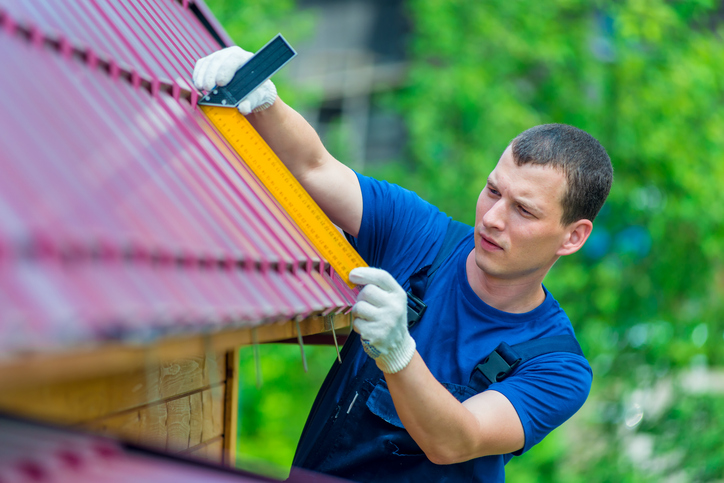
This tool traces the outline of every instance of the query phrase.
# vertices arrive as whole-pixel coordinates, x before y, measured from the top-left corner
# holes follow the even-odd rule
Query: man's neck
[[[545,275],[533,275],[525,279],[515,280],[502,279],[489,276],[480,269],[475,262],[475,252],[471,251],[466,261],[466,270],[468,282],[475,293],[487,304],[501,311],[512,313],[523,313],[531,311],[540,305],[545,299],[545,293],[542,286],[542,281]]]

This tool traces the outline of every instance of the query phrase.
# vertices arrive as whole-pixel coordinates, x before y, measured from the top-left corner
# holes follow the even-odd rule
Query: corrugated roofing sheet
[[[15,419],[9,419],[0,415],[0,481],[18,483],[50,482],[55,483],[95,483],[101,481],[105,483],[233,483],[274,482],[278,480],[204,462],[161,454],[109,439]],[[346,481],[329,476],[295,469],[286,481],[293,483],[330,483]]]
[[[355,295],[332,271],[309,242],[194,105],[198,94],[189,84],[195,60],[221,47],[214,38],[229,39],[223,31],[208,32],[196,14],[209,11],[200,3],[160,0],[104,2],[100,0],[0,0],[0,57],[4,72],[0,85],[0,353],[59,346],[97,339],[156,336],[171,332],[219,329],[231,326],[254,326],[297,317],[349,310]]]

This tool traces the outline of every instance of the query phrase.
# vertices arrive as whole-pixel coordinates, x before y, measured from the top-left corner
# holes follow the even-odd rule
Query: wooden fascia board
[[[150,344],[142,345],[132,345],[128,343],[107,343],[90,346],[71,347],[61,352],[42,352],[19,354],[0,360],[0,390],[91,377],[137,369],[156,363],[196,355],[229,351],[254,342],[265,343],[289,340],[297,337],[297,324],[303,337],[332,331],[332,324],[335,330],[346,331],[352,322],[348,313],[326,316],[312,316],[298,322],[291,320],[266,324],[253,328],[243,328],[218,331],[211,334],[197,334],[186,336],[168,337]]]

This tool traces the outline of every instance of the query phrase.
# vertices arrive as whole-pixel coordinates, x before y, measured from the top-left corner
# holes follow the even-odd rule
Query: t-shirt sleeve
[[[363,200],[363,216],[358,236],[350,240],[366,262],[371,266],[385,269],[400,281],[405,280],[418,268],[433,260],[441,244],[450,219],[436,207],[423,200],[415,193],[396,185],[357,174],[362,192]]]
[[[525,446],[514,454],[519,455],[531,449],[554,429],[562,424],[577,412],[583,405],[590,391],[592,380],[592,371],[586,359],[576,354],[562,353],[550,353],[535,358],[523,365],[510,376],[501,382],[492,384],[489,389],[502,393],[514,405],[525,431]]]

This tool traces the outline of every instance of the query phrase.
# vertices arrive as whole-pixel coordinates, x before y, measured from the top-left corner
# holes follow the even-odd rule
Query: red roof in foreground
[[[349,310],[355,295],[342,281],[194,105],[198,94],[189,84],[195,59],[219,49],[229,39],[202,3],[186,1],[104,2],[100,0],[0,0],[0,145],[0,353],[112,338],[156,337],[165,333],[254,326],[297,317]],[[203,24],[216,26],[211,32]]]
[[[101,481],[105,483],[234,483],[273,482],[278,480],[208,463],[167,455],[104,438],[16,419],[11,419],[0,416],[0,481],[18,483],[95,483]],[[332,483],[346,481],[325,475],[294,469],[286,481],[290,483]]]

